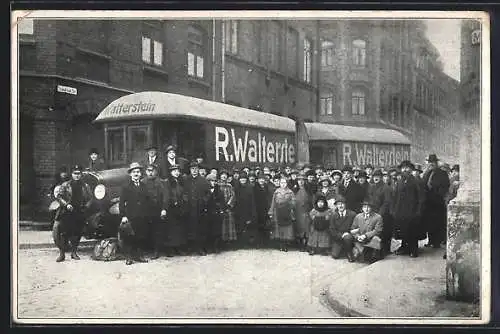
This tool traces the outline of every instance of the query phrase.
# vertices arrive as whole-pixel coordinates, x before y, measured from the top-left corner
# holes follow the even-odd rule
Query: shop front
[[[410,140],[403,134],[395,130],[389,129],[347,126],[334,124],[318,123],[305,123],[309,138],[310,160],[311,164],[320,164],[334,168],[341,168],[347,165],[361,167],[365,165],[370,164],[377,168],[385,168],[399,164],[404,160],[411,160]]]

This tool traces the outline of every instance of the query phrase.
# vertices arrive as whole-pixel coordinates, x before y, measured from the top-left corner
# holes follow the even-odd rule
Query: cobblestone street
[[[20,318],[54,318],[77,317],[95,318],[110,317],[124,318],[173,317],[339,317],[327,307],[323,297],[324,289],[336,279],[364,266],[363,264],[349,263],[345,259],[337,260],[324,256],[310,256],[306,253],[292,251],[287,253],[271,250],[241,250],[203,257],[191,256],[159,259],[148,263],[126,266],[123,261],[101,262],[90,260],[90,251],[82,253],[80,262],[69,259],[62,263],[54,262],[58,252],[54,249],[34,249],[19,251],[18,274],[18,313]]]

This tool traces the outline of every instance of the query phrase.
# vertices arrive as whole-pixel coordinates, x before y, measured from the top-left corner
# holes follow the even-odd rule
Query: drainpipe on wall
[[[226,32],[225,25],[225,21],[221,19],[221,102],[225,104],[225,30]]]

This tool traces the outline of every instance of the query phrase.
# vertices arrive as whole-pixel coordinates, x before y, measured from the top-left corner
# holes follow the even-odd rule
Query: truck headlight
[[[95,198],[99,200],[103,199],[106,193],[106,190],[104,185],[103,184],[99,184],[95,187],[94,192],[94,194]]]

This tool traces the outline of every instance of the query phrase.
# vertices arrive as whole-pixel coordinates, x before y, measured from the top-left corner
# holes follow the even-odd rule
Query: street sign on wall
[[[73,87],[65,86],[61,85],[57,85],[57,92],[65,93],[73,95],[77,95],[77,89]]]

